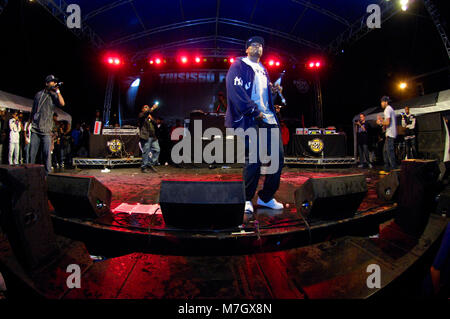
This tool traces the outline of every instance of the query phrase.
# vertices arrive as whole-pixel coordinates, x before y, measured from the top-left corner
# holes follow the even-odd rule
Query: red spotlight
[[[273,66],[274,65],[274,61],[273,60],[269,60],[268,64],[270,65],[268,66]]]
[[[160,63],[161,65],[161,61],[162,62],[160,58],[156,58],[155,61],[155,63],[159,65]]]
[[[186,64],[188,62],[188,58],[186,56],[182,56],[180,60],[181,60],[181,63]]]
[[[280,66],[280,62],[278,60],[275,64],[276,66]]]
[[[197,56],[196,58],[195,56],[195,61],[196,63],[200,63],[201,62],[201,58]]]
[[[315,64],[314,62],[311,62],[308,64],[309,68],[314,68]]]
[[[114,64],[117,65],[119,65],[121,62],[119,58],[115,58],[114,60]]]
[[[154,61],[153,60],[149,60],[149,64],[154,64]]]
[[[110,58],[107,59],[107,60],[109,64],[113,64],[114,63],[114,59],[110,57]]]
[[[229,61],[230,63],[234,63],[235,61],[235,59],[234,58],[230,58]]]
[[[316,68],[318,68],[322,65],[321,64],[320,62],[316,62],[315,65]]]

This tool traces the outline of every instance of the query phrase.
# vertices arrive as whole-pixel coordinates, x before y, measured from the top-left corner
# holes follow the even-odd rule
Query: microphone
[[[281,86],[281,82],[283,75],[284,77],[285,71],[283,71],[278,79],[274,82],[274,86],[278,86],[277,85]],[[277,90],[277,92],[281,99],[281,101],[285,106],[286,104],[286,100],[283,95],[281,91],[279,90]]]

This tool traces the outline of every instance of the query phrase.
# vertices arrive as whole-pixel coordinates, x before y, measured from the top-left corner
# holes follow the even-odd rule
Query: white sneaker
[[[251,201],[246,201],[245,206],[245,213],[253,213],[254,211],[254,209]]]
[[[257,201],[257,205],[277,210],[282,209],[284,208],[282,203],[279,202],[274,199],[276,198],[273,198],[268,202],[267,203],[263,201],[258,197]]]

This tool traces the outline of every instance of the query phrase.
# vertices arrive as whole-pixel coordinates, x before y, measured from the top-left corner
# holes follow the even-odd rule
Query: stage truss
[[[309,165],[354,165],[358,162],[357,161],[355,157],[349,157],[329,158],[325,158],[303,157],[285,157],[284,161],[286,165],[292,164]]]
[[[106,167],[123,166],[138,165],[142,163],[142,157],[134,157],[132,158],[73,158],[72,163],[75,168],[79,166],[102,166]]]

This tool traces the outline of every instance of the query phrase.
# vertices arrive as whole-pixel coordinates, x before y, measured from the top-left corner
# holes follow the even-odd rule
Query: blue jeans
[[[46,174],[47,176],[51,171],[51,146],[52,140],[50,135],[43,135],[32,132],[31,134],[30,151],[30,162],[35,165],[36,161],[36,157],[40,146],[42,146],[42,162],[44,163]]]
[[[142,168],[155,165],[158,161],[159,156],[160,152],[160,147],[157,139],[151,137],[146,141],[141,139],[140,144],[141,142],[142,152],[142,164],[141,166]],[[151,154],[151,159],[149,156],[150,152]]]
[[[358,144],[358,149],[360,161],[360,164],[364,165],[368,165],[370,163],[368,145],[366,144]]]
[[[394,138],[386,136],[385,142],[383,150],[384,167],[385,171],[389,171],[397,168],[395,152],[394,147]]]
[[[267,150],[268,154],[272,154],[272,151],[278,152],[279,160],[279,166],[277,172],[273,174],[266,175],[264,182],[263,189],[258,192],[259,198],[265,202],[267,202],[271,200],[278,189],[280,184],[280,180],[282,169],[284,162],[284,156],[283,145],[280,132],[280,138],[278,150],[271,150],[271,142],[270,140],[271,136],[268,132]],[[246,201],[251,201],[257,189],[261,171],[261,162],[259,156],[257,156],[257,163],[250,163],[249,152],[249,144],[246,138],[245,147],[245,163],[243,173],[243,178],[245,183]],[[275,128],[279,129],[277,125],[271,125],[260,121],[255,128]],[[258,154],[259,152],[259,144],[258,146]]]

